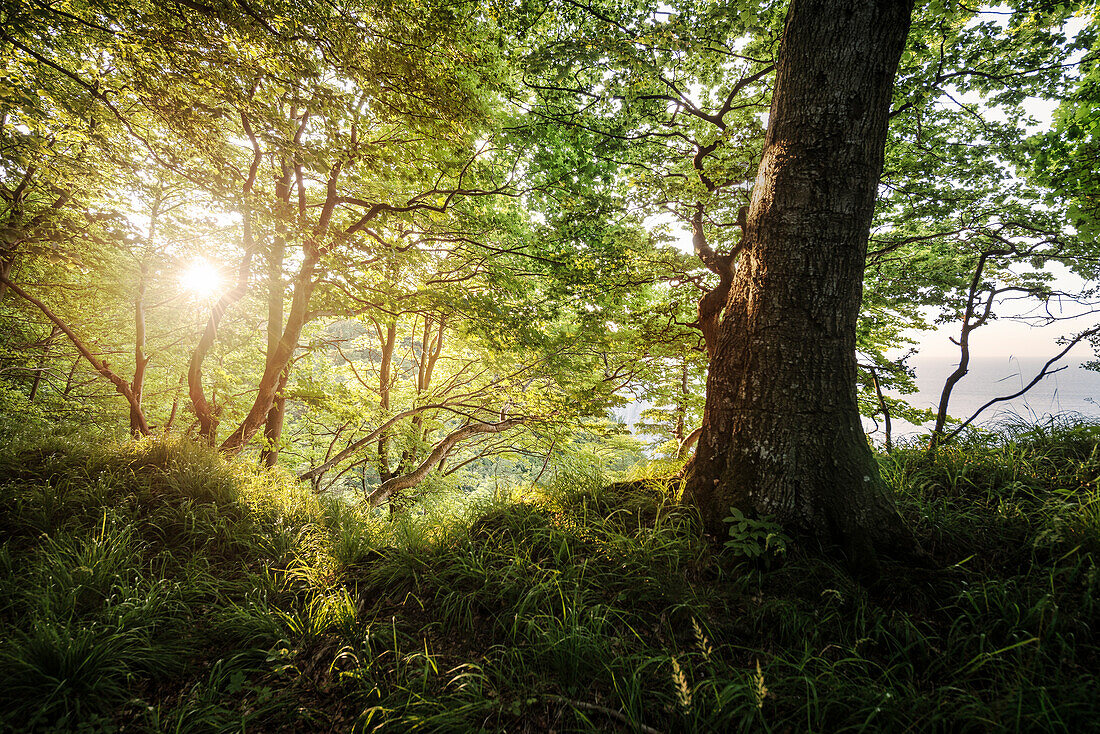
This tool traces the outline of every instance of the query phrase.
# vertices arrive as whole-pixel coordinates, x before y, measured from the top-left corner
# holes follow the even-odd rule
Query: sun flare
[[[217,292],[221,285],[222,277],[217,267],[203,259],[199,259],[190,264],[180,277],[180,283],[182,288],[200,297],[205,298],[210,296]]]

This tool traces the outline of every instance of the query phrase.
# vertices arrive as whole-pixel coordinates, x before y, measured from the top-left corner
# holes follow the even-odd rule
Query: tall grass
[[[932,459],[915,447],[881,459],[905,515],[944,570],[892,569],[884,584],[863,588],[831,561],[792,544],[783,556],[748,558],[706,539],[694,514],[676,503],[675,490],[644,474],[618,484],[591,466],[573,464],[548,473],[547,484],[452,513],[443,499],[384,520],[361,508],[313,495],[286,476],[230,463],[184,440],[112,445],[71,434],[25,437],[0,449],[0,721],[12,730],[241,731],[882,731],[1089,731],[1100,721],[1097,632],[1100,452],[1094,426],[1049,426],[971,438]]]

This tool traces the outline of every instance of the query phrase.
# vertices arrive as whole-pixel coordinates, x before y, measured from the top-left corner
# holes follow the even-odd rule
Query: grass
[[[447,516],[407,513],[390,520],[308,493],[286,476],[230,464],[184,440],[113,445],[78,433],[21,436],[0,448],[0,728],[22,731],[274,732],[279,731],[431,732],[656,731],[1097,731],[1099,718],[1097,624],[1100,593],[1100,429],[1088,426],[1047,426],[978,435],[929,459],[919,448],[903,448],[881,461],[904,514],[944,569],[936,572],[895,569],[874,589],[860,586],[832,561],[789,542],[786,554],[749,558],[702,538],[697,520],[657,482],[611,483],[592,468],[571,466],[542,489]]]

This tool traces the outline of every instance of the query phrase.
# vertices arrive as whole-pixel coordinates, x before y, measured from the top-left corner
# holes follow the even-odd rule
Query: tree
[[[948,410],[953,389],[969,371],[973,332],[1001,317],[1035,325],[1061,324],[1069,343],[1087,338],[1095,311],[1095,293],[1090,294],[1100,261],[1096,244],[1072,226],[1074,186],[1056,184],[1049,176],[1033,174],[1037,159],[1048,162],[1067,152],[1064,138],[1055,131],[1036,137],[1033,100],[1064,100],[1085,68],[1077,51],[1089,44],[1089,33],[1068,34],[1067,19],[1077,10],[1073,5],[1039,6],[1023,3],[1010,5],[1010,13],[956,5],[918,14],[897,77],[886,158],[865,278],[864,309],[875,308],[889,321],[905,320],[918,329],[938,325],[951,330],[958,349],[958,365],[946,381],[934,412],[931,448],[959,433]],[[1074,274],[1082,280],[1079,288],[1072,278],[1055,278],[1057,272]]]
[[[904,1],[840,0],[794,0],[788,12],[779,54],[768,130],[747,216],[741,258],[733,275],[710,364],[702,430],[696,455],[686,479],[685,499],[697,506],[710,526],[718,527],[731,506],[775,516],[784,523],[843,546],[855,567],[871,575],[876,571],[876,551],[901,549],[909,539],[862,431],[856,399],[855,329],[859,311],[867,241],[882,167],[894,76],[908,33],[912,4]]]

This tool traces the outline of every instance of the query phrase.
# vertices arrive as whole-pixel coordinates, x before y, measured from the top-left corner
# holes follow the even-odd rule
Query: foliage
[[[730,508],[730,515],[723,520],[730,525],[728,531],[729,539],[723,544],[734,556],[747,559],[757,559],[769,554],[775,556],[781,556],[786,554],[789,539],[783,534],[781,526],[768,517],[757,518],[747,517],[739,508]]]
[[[415,319],[445,320],[456,352],[510,374],[525,367],[537,373],[537,389],[523,390],[517,379],[500,399],[479,399],[469,418],[480,421],[518,403],[547,426],[514,441],[520,454],[545,453],[563,430],[634,398],[647,404],[638,429],[670,456],[700,421],[706,359],[697,304],[721,280],[702,252],[733,256],[761,144],[784,3],[688,2],[657,9],[631,3],[542,1],[506,8],[490,3],[397,6],[215,2],[175,5],[141,2],[46,4],[22,0],[3,7],[0,65],[5,81],[0,135],[3,269],[54,309],[127,378],[139,357],[135,307],[143,305],[149,367],[142,403],[154,430],[202,428],[203,413],[181,383],[205,327],[218,318],[198,378],[213,427],[241,425],[279,369],[274,354],[281,338],[291,344],[284,388],[286,429],[254,442],[300,472],[316,466],[396,413],[439,397],[438,390],[403,387],[390,403],[375,374],[382,349],[369,343],[377,327],[400,323],[405,373],[424,346]],[[1091,19],[1091,5],[1011,6],[1004,17],[980,9],[934,3],[921,8],[902,64],[858,331],[860,409],[920,422],[930,417],[896,397],[916,389],[903,352],[911,331],[963,320],[969,305],[991,304],[996,319],[1006,298],[1026,297],[1050,314],[1069,299],[1088,304],[1089,293],[1057,286],[1050,271],[1061,266],[1092,280],[1098,260],[1086,235],[1087,183],[1094,64],[1095,19],[1071,38],[1066,23],[1074,12]],[[54,419],[82,410],[118,422],[126,409],[35,309],[8,293],[0,305],[6,326],[0,379]],[[453,414],[416,427],[411,416],[383,437],[383,451],[358,451],[333,470],[358,472],[361,485],[414,465],[462,421]],[[223,301],[181,291],[178,272],[200,256],[221,269]],[[1035,136],[1026,101],[1063,99],[1055,129]],[[690,256],[671,244],[678,230],[696,235],[698,252]],[[487,448],[467,443],[456,450],[452,467]]]
[[[1096,175],[1096,163],[1100,145],[1100,46],[1098,42],[1098,19],[1095,5],[1083,4],[1080,14],[1082,23],[1076,39],[1075,50],[1081,57],[1081,71],[1073,88],[1064,96],[1054,114],[1054,124],[1050,130],[1036,136],[1032,142],[1034,150],[1034,169],[1039,179],[1049,186],[1052,198],[1068,203],[1067,212],[1071,223],[1085,241],[1095,241],[1099,232],[1098,225],[1097,193],[1100,183]]]

